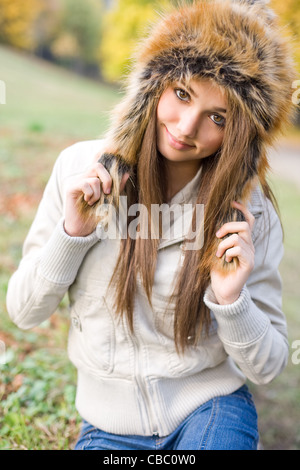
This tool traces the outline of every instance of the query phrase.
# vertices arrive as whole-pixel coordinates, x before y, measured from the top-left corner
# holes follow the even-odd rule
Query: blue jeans
[[[256,450],[258,442],[257,415],[254,403],[246,384],[235,392],[229,395],[214,398],[202,405],[189,415],[170,435],[162,437],[157,436],[117,435],[105,432],[94,427],[85,421],[83,421],[81,432],[78,440],[75,446],[75,450]]]

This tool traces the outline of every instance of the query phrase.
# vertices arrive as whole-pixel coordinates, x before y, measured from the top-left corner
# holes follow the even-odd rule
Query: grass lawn
[[[119,97],[116,90],[93,81],[78,77],[64,70],[28,56],[0,46],[1,71],[0,77],[6,84],[6,105],[0,105],[0,174],[1,181],[0,204],[0,322],[0,349],[5,344],[6,354],[5,363],[0,365],[0,449],[71,449],[78,434],[80,419],[74,407],[76,372],[67,357],[66,350],[68,323],[67,300],[63,301],[57,312],[47,321],[30,331],[21,331],[10,322],[5,309],[5,298],[8,280],[20,261],[22,245],[55,160],[62,149],[79,140],[88,140],[101,136],[107,125],[108,112]],[[284,373],[271,384],[263,387],[251,386],[259,412],[262,443],[265,449],[300,449],[300,396],[299,379],[300,365],[292,363],[292,347],[290,361]],[[300,216],[300,191],[291,185],[279,180],[274,181],[275,191],[279,199],[285,231],[286,255],[281,267],[285,290],[284,303],[290,330],[290,342],[300,339],[300,328],[297,316],[300,302],[299,283],[300,248],[299,244]]]

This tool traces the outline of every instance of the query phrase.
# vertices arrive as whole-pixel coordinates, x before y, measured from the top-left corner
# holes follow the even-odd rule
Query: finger
[[[87,174],[88,178],[93,176],[98,177],[102,185],[103,192],[106,194],[110,194],[112,184],[112,180],[111,176],[104,166],[100,163],[99,162],[91,168]]]
[[[82,182],[82,184],[77,188],[83,193],[83,197],[86,202],[90,202],[89,201],[92,197],[94,192],[92,187],[88,181],[86,180]]]
[[[99,178],[95,177],[96,178],[89,178],[87,182],[91,189],[92,189],[92,194],[87,198],[89,199],[85,199],[88,203],[89,205],[93,205],[94,203],[100,199],[101,191],[100,182]]]
[[[76,195],[82,192],[83,196],[83,199],[90,205],[94,204],[100,197],[101,191],[100,186],[100,182],[99,178],[95,177],[90,177],[92,178],[85,178],[84,180],[80,181],[78,185],[76,187],[76,191],[72,191]]]
[[[231,236],[226,238],[219,243],[218,248],[216,254],[217,257],[221,257],[225,254],[224,253],[231,249],[235,247],[238,247],[245,252],[254,252],[252,244],[250,244],[246,241],[243,240],[240,236],[236,234],[232,234]]]
[[[230,263],[234,258],[237,258],[239,262],[239,265],[250,270],[250,271],[253,269],[254,265],[254,256],[252,252],[250,252],[243,250],[241,246],[236,246],[227,250],[225,254],[225,258],[226,262]]]
[[[222,257],[225,251],[235,246],[238,246],[241,242],[240,238],[238,234],[232,234],[232,235],[224,239],[219,243],[218,248],[216,254],[217,257]]]
[[[242,254],[242,250],[240,246],[236,246],[231,248],[230,248],[226,250],[225,254],[225,258],[226,262],[230,263],[231,262],[233,258],[240,258]]]
[[[233,207],[240,210],[243,214],[246,220],[250,227],[251,232],[252,230],[255,222],[255,218],[253,215],[245,205],[236,201],[233,201],[232,204]]]
[[[248,223],[249,222],[228,222],[222,225],[222,226],[216,233],[217,238],[222,238],[227,235],[236,233],[247,238],[247,235],[251,234],[250,233],[250,227]]]
[[[225,261],[229,262],[235,257],[239,257],[240,259],[244,259],[246,260],[249,256],[253,257],[254,253],[254,249],[253,244],[243,240],[238,234],[232,234],[232,235],[224,239],[219,243],[217,251],[216,256],[220,258],[225,255]]]

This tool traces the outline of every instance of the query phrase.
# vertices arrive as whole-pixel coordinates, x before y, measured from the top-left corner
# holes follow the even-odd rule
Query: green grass
[[[0,45],[0,79],[6,83],[6,105],[1,107],[0,120],[0,128],[11,126],[21,131],[42,132],[52,132],[84,139],[95,138],[102,133],[107,121],[107,112],[118,97],[116,91],[111,87],[100,85],[96,82],[77,76],[62,68],[56,67],[51,64],[29,56],[25,53],[17,53]]]
[[[6,105],[0,105],[0,175],[1,181],[0,204],[0,339],[6,344],[7,362],[0,366],[0,449],[71,449],[78,435],[80,419],[75,409],[74,401],[76,382],[76,372],[67,357],[66,348],[69,322],[66,300],[49,320],[30,331],[21,331],[11,323],[6,312],[5,301],[8,279],[16,268],[21,257],[21,248],[54,162],[61,150],[76,141],[92,139],[103,133],[107,125],[107,113],[120,96],[112,88],[76,76],[59,68],[0,46],[0,80],[5,80],[7,87]],[[299,378],[300,366],[291,362],[292,350],[289,363],[284,373],[271,384],[261,387],[251,385],[258,408],[262,443],[265,449],[300,449],[300,397]],[[300,327],[298,319],[300,300],[299,283],[300,275],[300,248],[299,243],[300,221],[300,191],[291,184],[280,180],[273,180],[275,192],[278,197],[285,229],[285,255],[281,268],[284,286],[284,307],[288,320],[290,335],[290,343],[300,338]]]

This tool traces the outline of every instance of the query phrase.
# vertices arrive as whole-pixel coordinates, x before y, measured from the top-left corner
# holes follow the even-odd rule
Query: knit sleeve
[[[70,286],[74,281],[78,270],[86,253],[98,240],[95,232],[86,237],[69,237],[63,229],[63,215],[62,166],[64,160],[72,157],[73,150],[70,148],[63,151],[56,162],[40,203],[36,215],[23,246],[23,256],[18,268],[9,281],[6,302],[9,315],[13,321],[21,328],[26,329],[36,326],[53,314]]]

